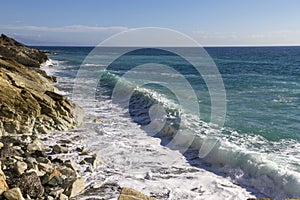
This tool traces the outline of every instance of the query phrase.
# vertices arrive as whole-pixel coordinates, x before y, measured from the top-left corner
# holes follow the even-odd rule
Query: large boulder
[[[55,130],[65,130],[76,127],[82,123],[83,119],[83,110],[65,97],[59,94],[56,88],[52,86],[54,78],[49,76],[43,70],[33,67],[39,67],[41,63],[48,59],[48,56],[38,50],[29,48],[18,42],[6,36],[1,35],[0,40],[0,114],[0,135],[11,134],[26,134],[30,135],[33,133],[48,133]]]

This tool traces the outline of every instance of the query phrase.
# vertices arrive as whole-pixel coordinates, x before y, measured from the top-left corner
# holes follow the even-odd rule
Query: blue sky
[[[23,1],[11,0],[1,2],[1,13],[0,32],[14,37],[27,44],[38,45],[95,45],[110,36],[124,30],[143,27],[160,27],[173,29],[189,35],[203,45],[300,45],[300,1],[296,0],[188,0],[119,0],[53,0],[49,1],[31,0]]]

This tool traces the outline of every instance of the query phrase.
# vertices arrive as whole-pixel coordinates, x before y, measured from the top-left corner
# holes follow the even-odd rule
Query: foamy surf
[[[282,139],[278,141],[270,141],[261,136],[241,132],[227,127],[221,130],[216,131],[208,124],[189,115],[184,123],[191,133],[196,134],[192,148],[183,155],[179,151],[166,148],[164,144],[168,142],[165,137],[151,137],[141,128],[142,124],[148,122],[144,115],[149,110],[139,110],[137,117],[131,116],[115,104],[102,99],[94,102],[81,101],[81,104],[91,116],[101,118],[101,124],[93,123],[92,120],[88,121],[86,131],[82,133],[91,139],[85,145],[97,151],[103,156],[106,163],[98,170],[86,177],[88,183],[95,185],[110,182],[117,182],[124,186],[130,186],[148,194],[155,196],[159,199],[209,199],[210,194],[215,199],[222,199],[214,196],[214,192],[224,199],[245,199],[249,197],[272,197],[276,199],[282,199],[288,197],[299,197],[299,159],[299,144],[297,140],[289,139]],[[72,92],[72,84],[76,75],[76,67],[65,63],[60,63],[59,65],[50,67],[54,75],[58,76],[60,88],[68,94]],[[139,89],[139,100],[134,101],[136,105],[157,100],[163,103],[170,112],[176,110],[171,102],[166,98],[148,89]],[[208,135],[220,141],[210,154],[203,159],[199,159],[198,152],[203,145],[203,140]],[[107,73],[105,79],[107,88],[118,79],[117,75]],[[91,72],[98,66],[86,66]],[[165,135],[171,136],[173,132],[169,128]],[[236,77],[230,73],[227,77]],[[180,114],[189,114],[182,111]],[[177,169],[184,172],[180,174]],[[209,184],[199,184],[204,182]],[[238,94],[243,95],[242,91]],[[196,187],[192,188],[193,183]]]

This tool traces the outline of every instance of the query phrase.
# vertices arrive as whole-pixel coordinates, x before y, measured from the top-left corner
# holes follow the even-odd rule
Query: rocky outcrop
[[[3,34],[2,34],[0,38],[0,54],[4,57],[9,59],[14,60],[19,63],[28,67],[39,68],[41,63],[45,62],[48,58],[46,54],[36,49],[30,48],[14,40]]]
[[[55,130],[66,130],[72,128],[81,124],[83,120],[83,110],[68,99],[58,93],[56,89],[52,85],[56,78],[47,75],[45,72],[38,68],[40,64],[48,59],[47,55],[38,50],[30,48],[2,34],[0,40],[0,114],[0,135],[15,134],[23,134],[30,135],[34,133],[48,133]]]

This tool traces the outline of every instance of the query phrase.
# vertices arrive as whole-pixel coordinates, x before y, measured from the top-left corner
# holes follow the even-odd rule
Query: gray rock
[[[93,167],[95,167],[99,166],[102,162],[101,158],[96,154],[93,155],[85,158],[83,159],[88,163],[92,164]]]
[[[65,176],[68,181],[73,181],[77,179],[77,173],[75,171],[68,167],[64,166],[60,166],[57,168],[60,173],[64,176]]]
[[[78,171],[79,170],[79,166],[78,165],[75,161],[71,160],[69,160],[65,162],[65,166],[66,166],[74,170],[74,171]]]
[[[38,176],[35,172],[28,172],[26,173],[25,173],[21,176],[16,184],[17,187],[19,187],[24,195],[28,195],[33,198],[38,198],[42,197],[44,193],[44,189]]]
[[[55,145],[51,148],[53,149],[53,153],[56,154],[63,153],[67,153],[68,151],[68,149],[59,145]]]
[[[40,157],[35,159],[37,160],[36,161],[40,163],[49,164],[51,164],[51,162],[48,158]]]
[[[55,186],[62,185],[63,181],[63,179],[62,178],[58,176],[54,176],[52,179],[47,182],[47,184],[51,186]]]

